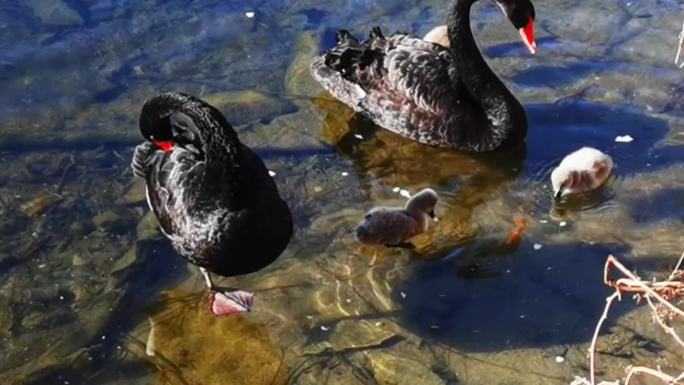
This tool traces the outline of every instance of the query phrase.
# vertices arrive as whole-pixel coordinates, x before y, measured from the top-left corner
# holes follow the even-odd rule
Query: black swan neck
[[[487,64],[479,49],[472,33],[470,16],[472,5],[479,0],[453,0],[447,24],[451,55],[459,77],[457,80],[481,106],[484,111],[488,126],[487,129],[477,129],[476,141],[489,149],[497,148],[505,142],[518,140],[525,137],[527,126],[527,122],[523,108],[517,100]]]

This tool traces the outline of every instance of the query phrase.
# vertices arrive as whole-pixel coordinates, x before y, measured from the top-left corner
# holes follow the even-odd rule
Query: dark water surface
[[[527,145],[502,154],[470,154],[440,150],[413,143],[376,127],[333,100],[310,78],[307,67],[312,56],[332,44],[338,27],[362,36],[374,25],[421,35],[442,22],[447,1],[290,0],[284,1],[11,0],[0,5],[0,199],[0,375],[4,384],[376,384],[380,385],[565,384],[586,373],[586,349],[609,290],[601,283],[605,256],[614,254],[647,277],[669,271],[684,246],[684,114],[683,73],[672,64],[684,9],[682,0],[535,0],[539,54],[529,55],[494,3],[483,1],[474,8],[473,29],[489,63],[524,103],[530,124]],[[170,89],[196,94],[221,109],[236,127],[242,140],[262,155],[294,212],[296,233],[284,255],[260,273],[221,282],[257,292],[254,313],[217,320],[208,313],[203,283],[196,269],[187,265],[160,235],[144,201],[144,188],[128,170],[133,148],[141,139],[136,125],[141,104],[147,97]],[[375,205],[403,205],[397,187],[413,193],[429,185],[440,193],[439,222],[416,240],[416,250],[389,250],[360,246],[351,232],[365,210]],[[657,333],[644,310],[626,303],[614,309],[609,334],[600,340],[605,378],[620,378],[626,365],[651,364],[659,357],[682,369],[681,355]],[[558,205],[551,201],[549,174],[564,155],[587,144],[609,153],[617,163],[614,175],[603,190]],[[529,223],[519,246],[506,245],[506,238],[520,215]],[[614,142],[620,134],[634,137],[631,143]]]

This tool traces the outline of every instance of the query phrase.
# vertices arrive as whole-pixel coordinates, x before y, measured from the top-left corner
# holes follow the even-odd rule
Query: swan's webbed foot
[[[254,294],[250,292],[242,290],[214,290],[210,293],[209,304],[211,312],[216,316],[221,316],[251,311]]]
[[[206,285],[210,291],[209,298],[209,310],[216,316],[221,316],[251,311],[251,307],[253,303],[254,294],[250,292],[242,290],[225,289],[217,288],[214,284],[209,272],[204,268],[200,267],[200,270],[205,280]]]

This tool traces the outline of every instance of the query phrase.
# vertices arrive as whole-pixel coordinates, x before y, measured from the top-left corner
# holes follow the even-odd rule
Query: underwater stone
[[[94,225],[98,228],[106,230],[111,232],[118,233],[122,233],[128,231],[132,226],[134,222],[131,217],[125,216],[125,217],[120,215],[116,212],[112,210],[107,210],[95,216],[92,220]]]
[[[108,227],[120,219],[118,214],[111,210],[110,209],[93,217],[93,223],[96,227],[100,228],[104,228]]]
[[[66,26],[83,25],[83,18],[74,10],[68,6],[65,2],[59,1],[27,0],[24,0],[25,5],[31,8],[36,16],[44,23],[53,25]]]
[[[121,204],[133,205],[142,203],[146,201],[146,185],[143,179],[137,179],[128,189],[125,194],[120,200]]]
[[[4,336],[8,336],[10,334],[10,330],[13,324],[14,320],[14,315],[8,298],[4,296],[0,296],[0,337]]]
[[[153,213],[150,211],[140,220],[136,228],[137,240],[143,240],[157,238],[160,234],[157,220]]]
[[[39,312],[32,312],[23,318],[21,322],[22,327],[23,327],[30,330],[41,324],[45,319],[46,321],[46,317],[43,313]]]
[[[328,349],[339,351],[362,348],[370,348],[378,346],[382,344],[391,338],[397,335],[381,325],[377,325],[373,322],[368,321],[348,320],[343,320],[338,322],[328,340],[305,348],[304,353],[309,354],[314,354],[322,352]]]
[[[128,268],[134,264],[139,258],[138,249],[136,245],[135,245],[119,259],[115,263],[110,272],[110,274],[114,274],[122,271]]]
[[[27,216],[32,218],[42,213],[55,204],[63,200],[59,196],[53,193],[46,191],[41,191],[38,195],[28,202],[22,205],[21,208],[22,212]]]
[[[294,50],[294,57],[286,73],[284,83],[287,94],[299,97],[313,97],[318,95],[324,90],[312,77],[309,70],[310,64],[313,59],[319,52],[319,34],[309,31],[301,33],[296,43]]]
[[[426,365],[416,361],[386,353],[380,352],[372,352],[369,354],[376,379],[381,383],[385,384],[402,385],[413,385],[417,384],[426,385],[445,385],[444,381],[438,376]]]
[[[81,255],[77,254],[75,254],[72,258],[72,265],[77,267],[86,265],[88,263]]]
[[[295,106],[289,102],[268,95],[254,90],[248,90],[244,91],[233,91],[203,95],[201,99],[212,105],[224,113],[230,122],[235,125],[243,124],[248,122],[270,120],[277,116],[293,112],[296,110]]]

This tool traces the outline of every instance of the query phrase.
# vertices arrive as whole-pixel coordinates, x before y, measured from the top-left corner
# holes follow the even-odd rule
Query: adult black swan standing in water
[[[148,202],[157,219],[163,232],[171,241],[175,249],[190,262],[200,267],[211,293],[210,304],[213,314],[221,315],[250,310],[253,294],[242,290],[220,290],[213,285],[210,272],[227,277],[254,272],[268,265],[276,259],[288,244],[293,227],[291,214],[287,204],[281,199],[277,187],[261,159],[250,149],[240,142],[236,133],[221,113],[214,107],[194,97],[179,93],[165,93],[149,99],[143,106],[139,123],[141,132],[146,141],[136,147],[132,163],[134,174],[146,180]]]
[[[447,23],[450,48],[403,34],[396,34],[386,38],[378,27],[373,29],[368,40],[361,43],[344,29],[337,33],[338,45],[313,60],[311,67],[312,75],[335,97],[384,128],[419,142],[435,146],[474,151],[487,151],[523,143],[527,130],[527,119],[522,106],[487,65],[474,40],[470,25],[470,8],[478,0],[453,0]],[[519,29],[522,39],[531,52],[535,53],[534,30],[535,9],[529,0],[494,0],[515,27]]]

